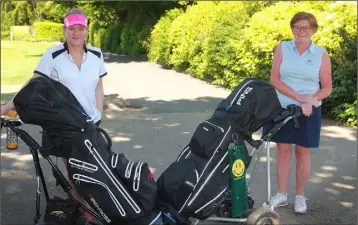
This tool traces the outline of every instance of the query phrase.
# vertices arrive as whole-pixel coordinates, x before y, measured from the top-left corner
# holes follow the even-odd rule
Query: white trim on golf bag
[[[191,200],[188,204],[189,207],[198,196],[201,192],[212,176],[216,171],[217,169],[227,156],[228,153],[226,152],[219,162],[211,172],[199,189],[195,194]],[[206,165],[205,166],[199,177],[199,180],[197,181],[201,181],[200,180],[208,166],[211,162],[220,147],[225,139],[227,135],[230,131],[231,129],[231,125],[227,130],[224,136],[217,147],[213,153],[213,154]],[[186,205],[188,201],[191,197],[192,193],[191,193],[186,200],[179,211],[179,213],[183,210]],[[197,182],[194,187],[193,189],[194,191],[196,187],[198,183],[198,182]]]
[[[84,181],[82,182],[97,184],[105,188],[108,192],[115,205],[118,210],[118,211],[123,217],[126,216],[126,212],[125,211],[117,199],[107,185],[100,181],[90,177],[80,174],[75,173],[74,175],[73,173],[73,179],[80,181]],[[108,218],[104,213],[102,210],[101,214],[105,219]],[[99,211],[101,211],[100,208]]]
[[[255,80],[249,80],[247,83],[242,86],[236,94],[234,98],[233,99],[230,104],[230,108],[231,108],[238,96],[242,89],[250,83],[254,81]],[[243,98],[246,96],[242,96]]]
[[[116,168],[118,161],[118,157],[119,155],[118,154],[114,154],[111,158],[111,164],[112,168]]]
[[[195,215],[196,214],[202,210],[216,200],[227,190],[227,187],[222,190],[224,191],[222,191],[216,196],[211,200],[205,204],[197,210],[195,211]]]
[[[189,150],[189,154],[190,153],[189,146],[189,144],[179,155],[176,161],[177,163],[179,161],[184,154],[185,153],[187,153],[185,152]]]
[[[94,148],[90,140],[86,139],[85,138],[84,143],[88,149],[91,154],[107,175],[110,179],[114,185],[117,189],[119,191],[136,213],[141,213],[141,209],[140,208],[136,203],[131,196],[125,189],[113,174],[101,157],[98,153],[96,149],[97,148]]]
[[[73,158],[70,158],[68,161],[70,165],[77,168],[82,170],[82,169],[92,173],[98,171],[98,167],[96,165]]]

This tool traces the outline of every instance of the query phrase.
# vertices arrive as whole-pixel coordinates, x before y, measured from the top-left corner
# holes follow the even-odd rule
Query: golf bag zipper
[[[190,206],[200,193],[204,187],[205,185],[211,177],[216,171],[219,166],[227,155],[227,151],[224,156],[220,161],[215,167],[213,171],[212,171],[199,189],[188,204],[188,206]],[[225,139],[227,135],[230,131],[231,129],[231,125],[226,132],[224,136],[219,144],[211,157],[208,162],[205,166],[199,177],[199,181],[212,160],[217,152],[219,148]],[[190,194],[184,203],[179,211],[179,213],[183,210],[186,205],[192,194]],[[196,187],[198,183],[198,181],[195,185],[193,190],[195,190]]]
[[[223,132],[221,133],[224,133],[224,129],[221,127],[212,123],[207,120],[204,122],[207,123],[218,128]]]
[[[207,178],[204,182],[200,187],[198,191],[195,194],[191,200],[188,204],[189,207],[199,195],[205,186],[216,171],[217,169],[227,156],[229,154],[226,152],[222,159],[219,162],[215,167],[212,172],[210,172],[209,176]],[[197,184],[196,184],[194,188],[195,191],[195,188]]]
[[[91,142],[87,139],[85,139],[84,143],[87,147],[97,162],[99,164],[110,179],[117,189],[122,195],[133,209],[135,212],[139,214],[141,211],[140,207],[135,202],[130,195],[120,183],[116,178],[100,156],[95,148],[93,147]]]
[[[196,214],[202,210],[216,200],[227,190],[227,187],[216,196],[211,200],[205,204],[197,210],[195,211],[195,215]]]

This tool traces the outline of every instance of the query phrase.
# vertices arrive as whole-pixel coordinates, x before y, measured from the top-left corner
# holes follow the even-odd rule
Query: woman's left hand
[[[312,113],[313,109],[313,105],[309,103],[302,103],[301,106],[302,111],[305,116],[310,116]]]

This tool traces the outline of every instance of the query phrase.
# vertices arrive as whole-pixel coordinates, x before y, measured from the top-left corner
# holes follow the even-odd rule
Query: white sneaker
[[[269,203],[268,205],[266,201],[263,205],[264,206],[268,206],[266,207],[273,206],[273,208],[281,207],[284,206],[288,205],[288,199],[287,194],[278,193],[272,197],[271,198],[268,203]]]
[[[307,200],[304,196],[300,195],[296,195],[295,199],[294,212],[299,213],[306,213],[307,209],[306,200]]]

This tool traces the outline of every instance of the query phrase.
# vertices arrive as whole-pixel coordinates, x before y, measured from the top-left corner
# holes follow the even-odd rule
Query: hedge
[[[210,81],[214,84],[229,88],[233,88],[244,79],[248,77],[254,77],[265,81],[269,81],[272,60],[273,48],[282,40],[293,39],[289,24],[291,18],[297,11],[309,11],[315,15],[319,24],[319,30],[313,37],[313,41],[326,49],[331,57],[333,78],[333,91],[331,96],[324,101],[324,114],[339,120],[348,125],[356,125],[356,102],[357,97],[356,86],[357,80],[356,75],[357,37],[356,20],[357,16],[356,3],[346,2],[281,2],[273,3],[253,2],[199,2],[195,5],[188,7],[186,11],[172,10],[167,12],[159,21],[151,32],[148,47],[148,56],[150,60],[180,71],[187,72],[196,77]]]
[[[112,53],[123,54],[139,58],[146,58],[146,39],[150,33],[150,26],[146,25],[139,26],[135,26],[124,21],[123,23],[111,25],[107,27],[101,27],[98,23],[94,23],[90,25],[89,30],[89,43],[94,46],[100,47],[102,50],[112,52]]]
[[[33,24],[35,36],[34,39],[37,41],[64,41],[63,26],[63,24],[59,23],[50,22],[44,21],[38,21]]]

